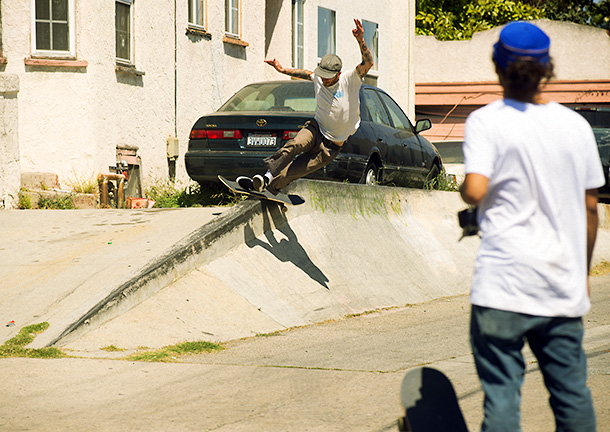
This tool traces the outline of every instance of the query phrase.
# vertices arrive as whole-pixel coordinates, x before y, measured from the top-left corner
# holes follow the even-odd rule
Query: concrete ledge
[[[479,239],[473,236],[458,242],[461,232],[457,222],[456,212],[465,207],[457,193],[300,180],[294,183],[290,191],[304,197],[306,202],[283,213],[272,203],[248,200],[224,212],[221,216],[185,237],[167,252],[101,299],[83,315],[50,338],[43,334],[34,341],[42,346],[55,344],[70,349],[94,350],[111,344],[130,349],[140,346],[158,347],[185,340],[225,341],[343,317],[375,309],[418,303],[468,293]],[[610,259],[610,234],[603,228],[598,238],[595,260]],[[608,224],[609,215],[606,207],[601,207],[600,220]]]
[[[458,244],[459,232],[455,212],[464,205],[455,193],[300,180],[293,184],[291,191],[305,197],[306,203],[282,213],[275,204],[255,201],[245,201],[184,239],[161,259],[118,288],[49,343],[70,347],[101,346],[97,334],[108,333],[118,346],[131,346],[129,342],[118,341],[122,335],[130,335],[136,345],[159,346],[187,338],[192,331],[212,335],[212,340],[227,340],[345,316],[373,309],[419,302],[466,292],[477,242],[476,238]],[[185,296],[188,303],[180,303],[180,315],[189,315],[182,328],[175,322],[172,303],[158,309],[161,302],[174,302]],[[233,318],[226,324],[228,315]]]
[[[227,252],[237,243],[241,241],[239,237],[234,239],[235,229],[251,220],[261,211],[262,203],[257,201],[247,201],[231,209],[216,219],[197,230],[170,249],[166,254],[153,262],[135,276],[118,287],[77,320],[46,344],[48,346],[73,340],[88,330],[123,313],[143,301],[189,272],[206,260]]]

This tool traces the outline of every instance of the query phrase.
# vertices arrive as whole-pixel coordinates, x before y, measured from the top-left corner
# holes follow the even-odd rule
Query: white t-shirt
[[[604,184],[604,177],[593,133],[587,121],[577,113],[554,102],[536,105],[509,100],[499,100],[473,112],[466,121],[464,146],[465,172],[481,174],[489,179],[487,195],[479,207],[479,219],[482,235],[482,242],[477,256],[471,294],[471,304],[539,316],[557,316],[576,317],[584,315],[591,307],[586,290],[587,228],[585,205],[585,190],[598,188]]]
[[[334,142],[343,142],[358,129],[360,122],[360,111],[359,92],[362,82],[362,80],[355,69],[341,74],[337,83],[330,87],[325,87],[320,77],[314,74],[314,84],[317,106],[315,118],[319,125],[321,133],[328,139]]]

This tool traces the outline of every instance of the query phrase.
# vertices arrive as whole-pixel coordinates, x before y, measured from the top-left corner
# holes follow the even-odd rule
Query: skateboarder
[[[238,177],[237,182],[245,189],[260,191],[266,188],[270,192],[275,194],[293,181],[319,169],[330,163],[340,152],[343,144],[360,126],[360,112],[359,91],[363,79],[373,65],[372,56],[364,40],[364,32],[361,22],[355,18],[355,28],[352,32],[359,45],[362,57],[362,61],[355,69],[342,73],[342,61],[336,54],[325,54],[314,71],[299,69],[285,69],[276,59],[264,61],[279,72],[294,77],[313,81],[316,97],[316,110],[315,119],[307,122],[294,139],[290,140],[274,154],[263,161],[269,171],[263,175],[255,175],[253,179],[246,177]]]
[[[526,340],[537,359],[549,394],[557,431],[596,431],[595,416],[590,392],[587,386],[586,356],[582,346],[583,332],[582,316],[590,309],[588,290],[588,273],[597,230],[597,188],[604,184],[604,177],[593,133],[586,120],[571,110],[556,103],[542,101],[539,94],[541,83],[551,77],[553,68],[549,54],[550,40],[541,29],[528,22],[513,22],[503,27],[493,52],[493,59],[503,92],[503,98],[471,113],[466,122],[464,148],[466,178],[461,187],[461,195],[468,204],[477,205],[482,238],[476,261],[470,299],[472,303],[470,337],[476,367],[485,395],[482,431],[520,431],[520,390],[526,369],[522,351]]]

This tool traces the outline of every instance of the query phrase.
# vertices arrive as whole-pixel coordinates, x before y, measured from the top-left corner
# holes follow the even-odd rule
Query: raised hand
[[[361,21],[357,19],[353,19],[356,26],[356,28],[352,30],[352,32],[355,38],[359,41],[363,39],[364,35],[363,27]]]
[[[265,60],[264,62],[275,68],[277,72],[283,72],[283,69],[279,61],[275,59],[271,59],[273,60]]]

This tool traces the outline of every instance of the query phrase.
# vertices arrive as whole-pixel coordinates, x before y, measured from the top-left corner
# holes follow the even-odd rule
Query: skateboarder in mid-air
[[[355,28],[352,32],[360,47],[363,61],[354,69],[342,74],[342,61],[336,54],[325,54],[314,71],[299,69],[285,69],[276,59],[264,61],[279,72],[294,77],[313,81],[316,98],[316,111],[314,120],[308,121],[295,137],[289,141],[273,155],[265,159],[264,162],[268,170],[264,175],[257,174],[252,178],[242,176],[235,179],[242,189],[260,191],[265,189],[272,193],[276,194],[291,182],[325,166],[335,159],[347,138],[357,130],[360,124],[360,112],[359,91],[363,79],[373,65],[372,56],[364,40],[364,32],[361,22],[355,18]]]

